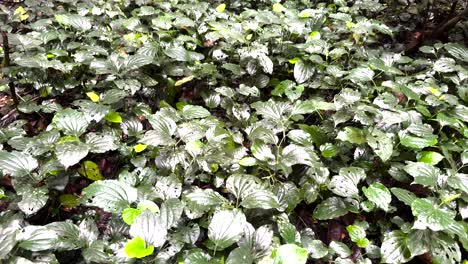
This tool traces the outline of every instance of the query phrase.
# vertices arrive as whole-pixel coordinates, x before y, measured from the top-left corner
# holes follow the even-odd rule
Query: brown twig
[[[436,39],[448,31],[453,27],[461,20],[467,17],[468,17],[468,8],[465,8],[464,10],[454,17],[441,25],[435,30],[432,33],[432,38]]]

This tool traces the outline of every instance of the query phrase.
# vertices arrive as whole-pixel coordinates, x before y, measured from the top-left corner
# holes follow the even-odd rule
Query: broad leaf
[[[124,183],[114,180],[104,180],[100,181],[96,181],[84,189],[83,189],[82,193],[88,204],[92,206],[96,206],[110,212],[119,214],[133,202],[137,200],[137,190],[134,188]]]
[[[38,164],[37,160],[30,155],[15,151],[11,152],[0,151],[0,168],[5,174],[9,174],[12,176],[21,177],[30,174],[33,170],[37,168]]]
[[[239,239],[243,233],[243,227],[246,221],[245,215],[239,210],[222,210],[215,213],[208,227],[208,236],[210,240],[214,243],[215,250],[221,250],[231,245]]]

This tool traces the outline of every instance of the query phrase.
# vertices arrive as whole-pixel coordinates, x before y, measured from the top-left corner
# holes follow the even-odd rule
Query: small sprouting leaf
[[[379,207],[385,211],[388,211],[390,203],[391,203],[391,194],[389,190],[382,184],[377,182],[371,184],[368,188],[364,187],[362,188],[363,192],[368,199]]]
[[[28,19],[29,17],[29,15],[28,15],[26,10],[21,6],[19,6],[14,12],[13,14],[14,16],[19,18],[21,20],[19,21],[24,21]]]
[[[134,238],[127,242],[124,249],[125,254],[130,258],[142,258],[151,255],[154,251],[154,246],[152,245],[146,246],[146,242],[140,237],[134,237]]]
[[[284,6],[280,3],[274,3],[272,9],[273,7],[273,11],[279,13],[285,10]]]
[[[141,210],[133,208],[127,208],[123,210],[122,214],[122,218],[125,223],[129,225],[130,225],[133,223],[134,219],[140,215],[141,211]]]
[[[106,120],[112,123],[122,123],[122,118],[120,114],[116,112],[111,112],[107,114],[104,118]]]
[[[147,148],[147,145],[143,144],[138,144],[133,147],[133,148],[136,153],[139,153],[143,151]]]
[[[221,13],[225,11],[226,5],[224,2],[223,4],[221,4],[216,7],[216,11],[220,12]]]
[[[278,264],[286,264],[290,263],[301,264],[305,264],[307,260],[308,254],[307,250],[298,246],[294,244],[284,244],[286,245],[282,245],[276,249],[272,252],[272,257],[274,261],[273,263]]]
[[[84,161],[81,166],[79,170],[79,173],[83,176],[91,180],[95,181],[99,180],[103,180],[104,178],[101,173],[97,164],[91,161]]]
[[[87,92],[86,94],[90,99],[90,100],[94,102],[98,102],[100,101],[100,97],[99,94],[96,93],[92,91],[91,92]]]
[[[367,246],[370,242],[366,237],[366,233],[364,228],[359,225],[355,224],[354,225],[350,225],[346,227],[346,229],[352,241],[356,243],[359,247],[363,248],[367,247]]]

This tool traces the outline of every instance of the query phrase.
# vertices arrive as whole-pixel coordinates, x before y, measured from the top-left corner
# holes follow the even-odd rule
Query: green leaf
[[[23,191],[17,187],[17,193],[21,195],[22,197],[21,201],[18,202],[19,209],[27,215],[31,215],[36,213],[45,206],[49,198],[48,189],[43,187],[37,188],[29,187],[25,187]]]
[[[413,193],[407,190],[395,187],[391,188],[391,191],[400,201],[409,206],[413,203],[413,201],[417,199],[418,197]]]
[[[181,200],[173,198],[171,199],[167,199],[161,206],[160,212],[158,216],[159,216],[159,221],[164,228],[169,229],[175,226],[179,220],[182,214],[184,207],[184,205],[179,201]]]
[[[92,91],[91,92],[87,92],[86,95],[92,100],[90,101],[96,102],[96,103],[100,101],[100,97],[99,94],[96,93]]]
[[[0,260],[6,259],[12,249],[16,246],[17,242],[16,237],[17,232],[19,232],[19,226],[14,226],[12,222],[10,225],[2,225],[2,229],[0,231]]]
[[[273,70],[274,65],[271,59],[265,54],[259,54],[257,58],[259,63],[262,67],[264,72],[270,74],[274,71]]]
[[[136,153],[139,153],[143,151],[147,148],[147,145],[143,144],[138,144],[133,147],[133,148]]]
[[[163,116],[162,114],[156,114],[153,123],[152,121],[153,130],[148,130],[140,141],[141,143],[152,146],[156,147],[160,145],[170,145],[174,143],[172,137],[177,129],[177,125],[171,118]]]
[[[244,197],[241,203],[241,207],[242,206],[245,208],[251,209],[256,208],[268,209],[277,208],[279,207],[279,203],[278,199],[271,191],[263,190],[260,189],[253,192],[245,196]]]
[[[5,174],[9,174],[14,177],[20,177],[28,175],[35,169],[39,166],[37,160],[30,155],[23,153],[15,151],[12,152],[0,151],[0,168]]]
[[[114,213],[119,214],[132,203],[137,200],[137,190],[134,188],[124,183],[120,182],[116,180],[103,180],[99,181],[95,181],[87,187],[83,189],[82,194],[87,201],[88,205],[100,207],[106,211]]]
[[[216,11],[220,12],[220,13],[224,12],[225,8],[226,8],[226,4],[222,3],[224,4],[221,4],[216,7]]]
[[[277,3],[273,4],[272,8],[274,12],[279,13],[285,10],[284,6],[280,3]]]
[[[418,162],[422,162],[427,163],[431,165],[437,165],[443,158],[444,160],[444,156],[437,152],[429,151],[421,151],[423,152],[419,152],[417,157],[418,161]]]
[[[450,227],[454,220],[455,214],[454,212],[440,208],[429,200],[424,198],[425,199],[417,199],[412,202],[411,207],[413,214],[417,218],[414,224],[414,228],[419,229],[424,229],[428,228],[434,231],[444,230]]]
[[[284,116],[287,112],[291,110],[291,108],[290,104],[282,102],[276,102],[272,100],[270,100],[266,102],[256,102],[251,105],[257,112],[257,114],[262,115],[264,118],[274,120],[278,122],[280,122],[284,119],[283,114]]]
[[[54,248],[58,238],[56,232],[50,229],[45,226],[35,226],[32,225],[24,227],[21,231],[21,233],[17,236],[17,240],[20,241],[18,245],[21,248],[34,252],[48,250]]]
[[[390,159],[393,153],[393,143],[390,137],[385,133],[377,129],[373,129],[371,133],[367,135],[367,142],[376,154],[380,157],[383,162],[385,162]]]
[[[336,138],[342,141],[347,141],[353,144],[362,144],[366,142],[366,138],[364,132],[361,130],[357,128],[351,127],[345,127],[343,131],[338,132],[338,134]]]
[[[275,157],[273,154],[272,149],[268,145],[263,143],[259,141],[257,141],[253,143],[251,147],[252,154],[253,154],[255,158],[261,161],[270,161],[275,159]]]
[[[345,202],[341,199],[337,197],[331,197],[321,202],[315,209],[313,213],[313,217],[316,219],[320,220],[324,220],[333,219],[344,215],[348,213],[348,207]]]
[[[351,80],[352,81],[357,83],[371,81],[373,78],[375,74],[372,70],[367,67],[360,67],[352,70],[346,78]]]
[[[97,164],[91,161],[84,161],[81,166],[79,170],[79,173],[83,176],[89,179],[94,181],[99,180],[103,180],[104,178],[101,173]]]
[[[90,148],[90,152],[95,153],[104,153],[108,151],[114,150],[118,148],[118,145],[115,143],[119,140],[116,137],[110,134],[109,134],[90,133],[86,134],[85,139],[86,145],[87,143]]]
[[[215,213],[208,227],[208,236],[210,240],[214,243],[216,250],[222,250],[228,247],[234,243],[239,240],[243,233],[243,227],[246,221],[245,215],[239,210],[222,210]]]
[[[408,261],[413,257],[408,245],[410,241],[408,235],[400,230],[396,230],[385,234],[384,239],[382,243],[381,249],[382,263],[404,263]]]
[[[468,193],[468,174],[458,173],[454,174],[456,175],[451,175],[448,179],[448,185],[453,188],[456,189],[460,190],[466,193]]]
[[[104,118],[106,120],[112,123],[122,123],[122,118],[120,114],[116,112],[111,112],[107,114]]]
[[[256,159],[252,157],[246,157],[242,158],[242,159],[238,161],[239,165],[246,167],[248,167],[256,165]]]
[[[408,162],[408,164],[404,168],[405,171],[413,177],[414,177],[414,183],[421,184],[427,186],[437,186],[438,177],[440,173],[439,169],[429,164],[422,162]]]
[[[47,225],[47,228],[54,231],[59,238],[55,246],[60,250],[75,250],[80,248],[84,246],[84,241],[80,237],[80,231],[78,226],[70,222],[54,222]]]
[[[163,245],[166,240],[167,230],[159,214],[146,210],[136,217],[130,227],[129,233],[133,237],[141,237],[146,243],[155,247],[159,247]]]
[[[125,254],[130,258],[142,258],[151,255],[154,251],[154,246],[151,245],[147,247],[145,241],[140,237],[135,237],[126,243],[124,250]]]
[[[240,263],[247,264],[252,264],[254,261],[252,254],[249,248],[245,247],[238,247],[231,251],[226,261],[226,264],[236,264]]]
[[[89,151],[89,146],[79,141],[69,141],[60,143],[55,146],[55,153],[59,162],[66,168],[74,165],[80,162],[84,158],[88,155]]]
[[[77,137],[83,134],[86,130],[88,125],[88,121],[83,113],[79,111],[71,109],[66,109],[56,113],[52,121],[56,128],[62,131],[67,135],[73,135]]]
[[[450,55],[451,55],[457,59],[467,62],[468,62],[468,50],[465,46],[460,43],[446,43],[444,47]]]
[[[424,148],[427,147],[434,146],[438,142],[437,138],[433,137],[422,138],[408,135],[403,135],[405,136],[400,136],[400,142],[402,145],[411,149],[419,150]]]
[[[330,143],[326,143],[322,145],[321,144],[320,149],[321,153],[323,157],[327,158],[331,158],[337,155],[339,151],[338,147]]]
[[[300,60],[294,64],[294,77],[297,83],[301,84],[302,83],[306,82],[314,73],[315,69],[311,64],[307,63],[302,60]]]
[[[361,168],[355,167],[348,167],[346,168],[341,168],[338,175],[332,177],[331,181],[329,182],[328,187],[331,191],[338,195],[345,197],[350,197],[359,195],[359,190],[357,186],[360,181],[366,177],[365,171]]]
[[[122,213],[122,218],[125,223],[129,225],[131,225],[135,219],[135,218],[139,216],[141,212],[141,210],[133,208],[125,208]]]
[[[187,105],[183,107],[182,112],[183,116],[188,119],[205,118],[211,115],[209,111],[204,108],[200,106],[188,105]]]
[[[282,245],[274,250],[273,249],[272,256],[273,260],[274,258],[274,264],[285,264],[290,263],[301,264],[305,264],[307,260],[308,254],[307,250],[298,246],[294,244],[284,244],[286,245]]]
[[[186,197],[188,200],[202,206],[211,206],[220,205],[226,203],[228,203],[227,199],[222,196],[217,192],[216,192],[211,189],[207,189],[203,190],[201,189],[198,189],[191,191]]]
[[[363,192],[368,199],[375,204],[380,208],[387,212],[389,208],[389,206],[391,202],[391,194],[389,190],[382,184],[377,182],[371,184],[368,188],[364,187],[362,188]]]
[[[360,226],[361,225],[350,225],[346,227],[346,229],[352,241],[356,243],[359,247],[363,248],[367,247],[367,245],[371,242],[366,238],[366,234],[365,229]]]
[[[91,29],[92,25],[91,20],[87,17],[81,16],[83,15],[73,14],[56,14],[55,17],[56,21],[65,26],[70,26],[74,28],[82,31],[86,31],[90,29]]]
[[[352,252],[350,248],[345,244],[341,242],[337,241],[331,241],[329,245],[330,249],[334,251],[333,252],[337,254],[342,258],[346,258],[351,255]]]

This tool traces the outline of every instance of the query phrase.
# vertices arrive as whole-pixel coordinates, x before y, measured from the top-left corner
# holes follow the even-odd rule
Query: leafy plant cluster
[[[411,261],[446,264],[463,262],[468,248],[468,150],[468,49],[458,40],[461,33],[456,27],[447,43],[429,43],[410,56],[391,50],[398,27],[386,25],[382,17],[389,7],[377,0],[315,2],[311,1],[213,1],[181,0],[160,1],[146,0],[25,0],[19,5],[0,5],[4,22],[1,26],[10,43],[0,54],[3,59],[8,52],[11,63],[2,69],[2,91],[13,85],[19,97],[17,118],[0,129],[0,260],[9,263],[278,263],[403,263]]]

